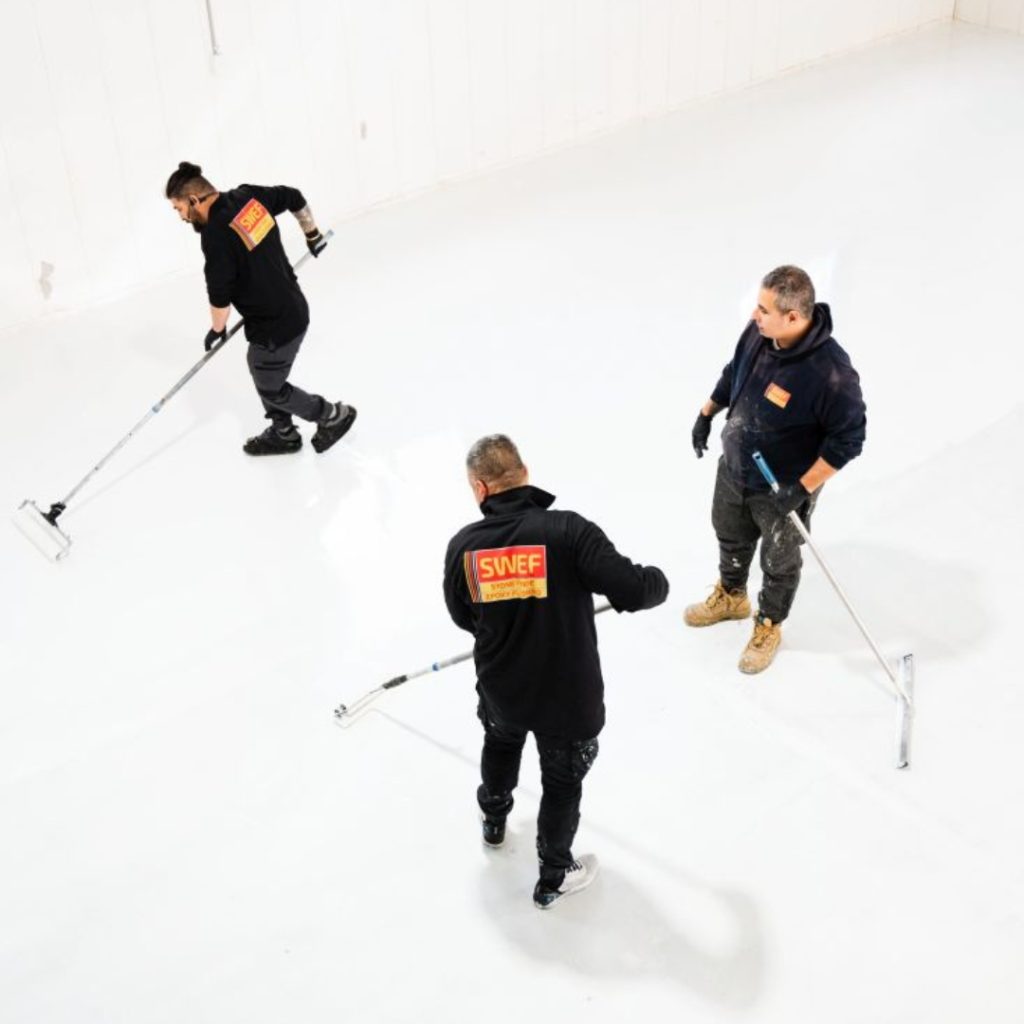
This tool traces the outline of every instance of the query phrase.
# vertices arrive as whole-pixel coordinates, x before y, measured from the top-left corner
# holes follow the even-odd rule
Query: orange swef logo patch
[[[770,383],[765,391],[764,396],[774,404],[781,408],[785,408],[792,394],[774,383]]]
[[[251,251],[263,240],[275,224],[274,216],[255,198],[248,201],[232,220],[230,224],[246,246]]]
[[[547,597],[547,580],[546,549],[543,545],[469,551],[464,554],[464,567],[471,600],[475,603],[487,603],[497,601]]]

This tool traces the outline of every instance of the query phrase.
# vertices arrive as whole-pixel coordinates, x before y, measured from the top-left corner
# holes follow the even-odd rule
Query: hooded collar
[[[530,484],[505,490],[488,496],[479,507],[485,516],[514,514],[535,508],[546,509],[555,501],[555,496]]]
[[[829,305],[825,303],[816,303],[814,309],[810,326],[806,334],[792,347],[785,349],[776,349],[774,345],[766,339],[767,345],[767,350],[771,356],[782,361],[789,361],[801,358],[822,345],[831,338],[832,328],[832,323]]]

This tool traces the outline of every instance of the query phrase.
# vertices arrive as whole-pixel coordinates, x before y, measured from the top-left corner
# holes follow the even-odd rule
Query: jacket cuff
[[[850,453],[837,446],[833,446],[827,442],[822,445],[819,451],[819,457],[823,459],[832,467],[836,470],[842,469],[858,452]]]

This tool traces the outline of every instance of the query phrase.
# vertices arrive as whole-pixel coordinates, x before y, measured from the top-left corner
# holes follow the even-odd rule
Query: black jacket
[[[307,204],[300,190],[283,186],[242,185],[219,195],[211,207],[208,222],[200,231],[205,259],[205,275],[210,305],[220,308],[232,305],[245,320],[245,333],[249,342],[270,348],[288,343],[307,329],[309,321],[308,306],[283,248],[276,218],[285,211],[296,212]]]
[[[462,529],[449,543],[445,564],[444,591],[449,612],[455,624],[475,635],[474,655],[480,694],[499,721],[537,734],[570,739],[586,739],[596,736],[604,725],[603,681],[597,647],[593,594],[603,594],[617,611],[634,611],[653,607],[665,601],[670,585],[659,568],[638,566],[619,554],[600,528],[572,511],[548,511],[555,497],[535,487],[525,485],[489,497],[482,503],[483,518]]]
[[[866,432],[866,411],[858,376],[847,354],[831,335],[832,323],[828,304],[817,303],[808,333],[792,349],[775,349],[772,341],[761,336],[754,321],[747,326],[711,397],[716,404],[730,407],[721,440],[728,475],[744,486],[757,491],[769,488],[753,462],[752,452],[760,450],[782,484],[796,482],[820,456],[838,470],[861,452]]]

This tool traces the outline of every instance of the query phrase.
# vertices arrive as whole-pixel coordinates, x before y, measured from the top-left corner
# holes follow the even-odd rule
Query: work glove
[[[204,340],[204,350],[208,353],[217,342],[226,338],[227,334],[226,328],[218,332],[211,328],[207,333]]]
[[[314,227],[311,231],[305,232],[307,246],[311,254],[316,258],[326,247],[327,241],[318,229]]]
[[[708,416],[701,412],[698,416],[692,430],[692,444],[697,457],[702,458],[704,452],[708,450],[708,442],[710,435],[712,421],[712,417]]]
[[[806,500],[810,497],[809,493],[799,481],[791,484],[780,485],[779,490],[772,493],[773,503],[776,511],[780,517],[787,517],[790,512],[797,511]]]

